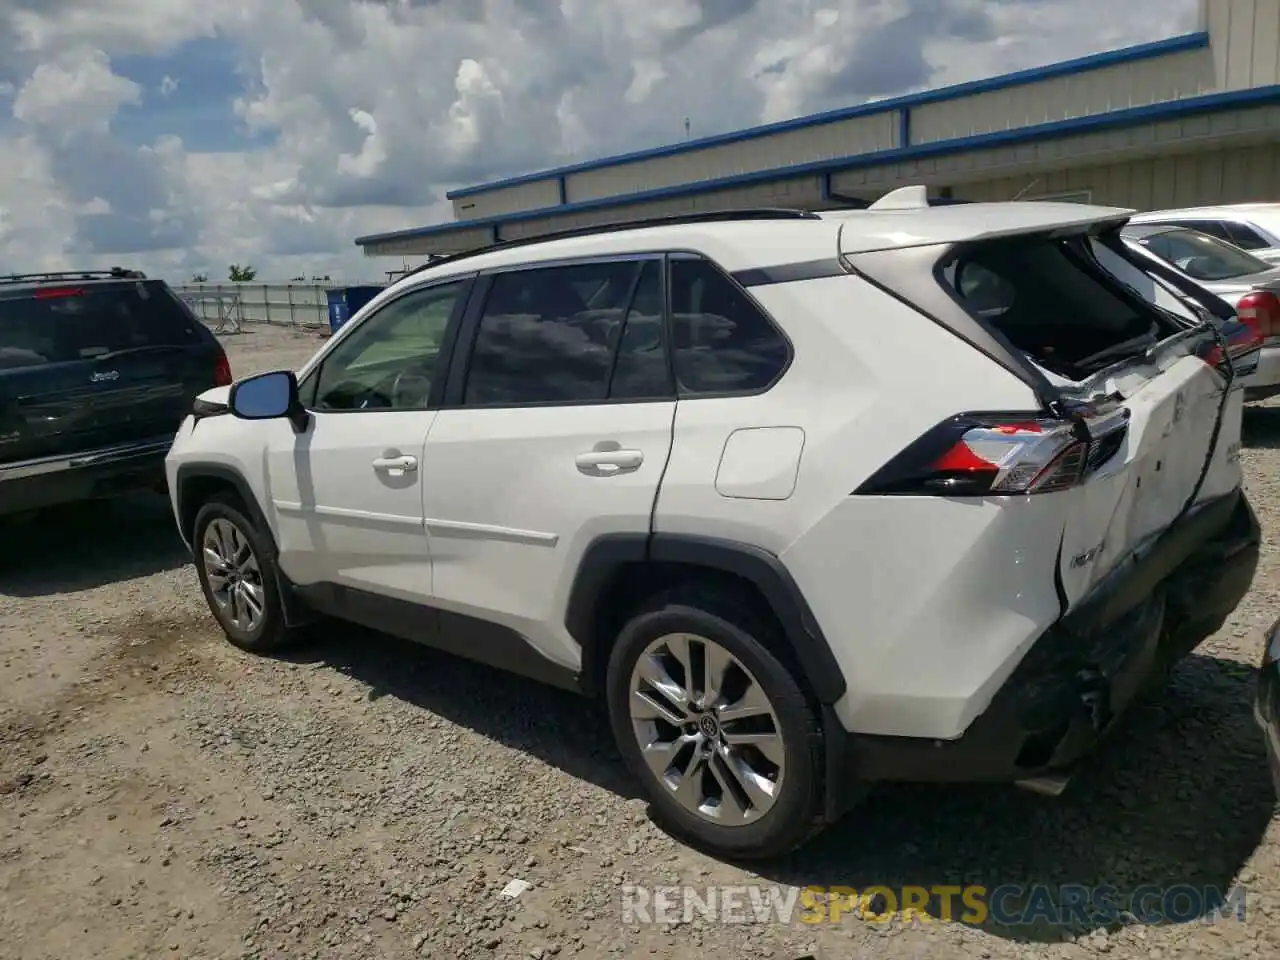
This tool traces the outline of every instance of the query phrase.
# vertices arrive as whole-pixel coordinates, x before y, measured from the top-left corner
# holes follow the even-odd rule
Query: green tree
[[[209,282],[209,278],[207,274],[201,273],[197,273],[191,277],[191,282],[201,284]]]
[[[229,268],[229,279],[233,282],[249,282],[255,279],[257,274],[256,269],[249,265],[242,266],[233,264]]]

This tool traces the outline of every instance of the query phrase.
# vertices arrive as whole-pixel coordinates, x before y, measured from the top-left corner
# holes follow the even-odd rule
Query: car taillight
[[[1129,411],[1121,406],[1105,411],[1098,409],[1082,412],[1068,420],[1048,417],[1043,414],[963,414],[948,419],[924,435],[873,475],[855,493],[862,495],[905,494],[949,496],[1001,496],[1049,493],[1074,487],[1111,459],[1120,449],[1127,435]]]
[[[233,382],[233,376],[228,357],[220,350],[215,360],[215,367],[214,374],[216,386],[230,386]]]
[[[1237,303],[1236,312],[1239,320],[1250,327],[1262,338],[1268,338],[1280,332],[1280,297],[1269,291],[1253,291],[1240,299]]]
[[[43,288],[37,290],[33,296],[37,300],[60,299],[81,296],[84,290],[80,288]]]

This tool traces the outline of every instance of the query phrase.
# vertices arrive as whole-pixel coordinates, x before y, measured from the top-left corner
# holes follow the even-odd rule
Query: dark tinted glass
[[[1223,221],[1207,220],[1176,221],[1176,225],[1185,227],[1232,243],[1232,238],[1227,225]]]
[[[1237,246],[1245,250],[1266,249],[1270,245],[1262,236],[1246,225],[1236,222],[1229,222],[1224,224],[1229,232],[1228,239]]]
[[[162,283],[152,282],[117,287],[47,288],[38,296],[33,292],[20,297],[0,298],[0,369],[39,366],[47,364],[92,359],[124,350],[169,346],[184,346],[198,342],[197,322]]]
[[[615,347],[641,264],[633,261],[584,264],[509,272],[496,276],[482,313],[467,376],[465,402],[469,405],[497,405],[605,400]]]
[[[779,376],[789,360],[789,347],[784,337],[743,291],[706,259],[679,258],[671,260],[671,298],[674,369],[682,395],[752,392],[766,388]]]
[[[626,320],[609,394],[613,400],[666,398],[674,395],[666,350],[663,325],[660,265],[659,261],[650,261],[644,265]]]

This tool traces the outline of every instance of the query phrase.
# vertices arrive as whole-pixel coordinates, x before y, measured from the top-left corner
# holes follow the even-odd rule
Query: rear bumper
[[[1180,660],[1220,626],[1249,589],[1259,560],[1260,526],[1242,491],[1236,491],[1197,508],[1105,579],[1094,591],[1038,639],[981,715],[955,740],[942,740],[844,733],[833,712],[828,711],[828,814],[838,817],[866,783],[880,781],[1016,781],[1068,770],[1106,736],[1152,675]]]
[[[1264,346],[1260,352],[1257,370],[1243,379],[1246,401],[1259,401],[1280,394],[1280,346]]]
[[[170,435],[156,437],[140,442],[15,463],[0,466],[0,515],[15,513],[122,493],[134,490],[161,486],[165,481],[164,459],[174,438]]]

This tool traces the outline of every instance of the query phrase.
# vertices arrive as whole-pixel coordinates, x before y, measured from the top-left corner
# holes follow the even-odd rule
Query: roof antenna
[[[686,140],[690,138],[691,123],[690,118],[686,117],[684,120],[684,127],[686,136]]]
[[[926,185],[908,185],[892,190],[871,204],[867,209],[871,211],[902,210],[912,210],[925,209],[929,207]]]
[[[1042,177],[1037,177],[1028,184],[1011,199],[1015,202],[1021,200],[1023,196],[1041,182]]]

